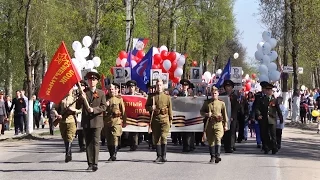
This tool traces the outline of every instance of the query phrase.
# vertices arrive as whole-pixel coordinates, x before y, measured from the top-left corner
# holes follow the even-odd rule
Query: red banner
[[[43,99],[51,101],[55,103],[59,103],[65,96],[74,85],[81,80],[79,75],[72,62],[64,42],[62,42],[51,61],[51,62],[45,75],[39,92],[39,97]]]

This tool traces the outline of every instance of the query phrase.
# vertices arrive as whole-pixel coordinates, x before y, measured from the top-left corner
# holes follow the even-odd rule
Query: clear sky
[[[240,40],[242,44],[247,50],[247,56],[246,58],[247,62],[250,58],[254,58],[254,54],[257,49],[257,44],[262,41],[262,32],[266,30],[268,30],[263,27],[263,25],[260,21],[260,16],[258,15],[259,9],[258,11],[259,5],[258,0],[236,0],[234,7],[234,14],[236,18],[236,24],[237,28],[240,32],[241,33]]]

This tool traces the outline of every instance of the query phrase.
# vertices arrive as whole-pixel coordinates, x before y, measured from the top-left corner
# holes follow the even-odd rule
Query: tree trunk
[[[157,47],[160,47],[160,40],[161,36],[160,35],[161,31],[160,29],[161,21],[160,23],[161,19],[161,9],[160,4],[161,0],[158,0],[157,3],[158,8],[157,21]]]
[[[13,3],[10,3],[10,7],[8,8],[7,21],[7,31],[6,33],[7,41],[5,41],[7,45],[5,47],[5,67],[6,73],[5,90],[6,94],[12,97],[13,90],[12,89],[13,76],[12,73],[12,46],[12,40],[11,42],[12,36],[12,26],[11,22],[12,14],[12,8],[11,4]]]
[[[297,73],[298,67],[297,63],[298,57],[299,46],[298,37],[298,28],[296,22],[297,24],[296,5],[296,0],[292,0],[290,5],[291,15],[291,23],[292,27],[291,31],[292,39],[292,54],[293,72],[293,86],[295,91],[299,90],[298,89],[298,71]]]
[[[203,67],[202,71],[203,73],[207,71],[207,65],[206,60],[208,56],[207,54],[207,50],[204,46],[203,51]]]
[[[288,61],[289,45],[289,27],[289,17],[290,12],[289,3],[290,0],[285,0],[285,7],[284,24],[284,44],[283,61],[283,66],[287,66],[288,65]],[[288,76],[287,72],[285,76],[284,74],[282,77],[282,92],[288,92]]]
[[[175,21],[175,16],[174,18],[175,14],[176,4],[176,0],[172,0],[172,3],[170,16],[169,31],[168,30],[169,34],[167,37],[167,46],[169,50],[173,49],[169,46],[171,46],[171,37],[173,34],[173,29]]]
[[[99,0],[95,0],[95,12],[94,27],[92,39],[92,45],[88,48],[90,48],[90,52],[89,59],[93,59],[95,55],[95,50],[97,47],[100,41],[100,36],[99,19],[99,11],[100,5]]]
[[[28,134],[32,133],[33,129],[33,108],[32,93],[33,95],[32,88],[33,90],[32,83],[32,62],[30,54],[30,48],[29,29],[29,17],[31,2],[31,0],[28,0],[27,4],[26,5],[25,19],[24,26],[24,34],[25,54],[25,68],[27,73],[27,77],[26,81],[27,85],[27,95],[29,100],[28,111],[28,115],[29,115],[27,119],[28,130],[27,131]]]

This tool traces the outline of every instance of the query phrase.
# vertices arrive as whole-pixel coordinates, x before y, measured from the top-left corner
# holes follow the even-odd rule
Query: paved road
[[[0,142],[0,180],[14,180],[18,179],[33,180],[85,179],[106,179],[111,180],[115,179],[120,180],[124,179],[131,180],[157,179],[176,180],[205,179],[229,180],[233,179],[242,180],[292,180],[311,179],[320,180],[320,136],[314,132],[310,131],[286,128],[284,132],[283,147],[277,155],[264,155],[260,150],[256,149],[253,139],[249,139],[246,143],[237,144],[238,148],[236,154],[222,154],[222,162],[218,164],[208,164],[209,158],[207,147],[198,147],[194,153],[189,154],[181,153],[181,147],[177,146],[169,145],[169,152],[167,156],[169,162],[159,165],[152,162],[155,158],[155,152],[148,150],[145,142],[139,150],[131,153],[127,148],[122,149],[118,156],[119,161],[110,163],[105,163],[108,158],[108,154],[104,146],[100,154],[99,170],[96,172],[85,172],[87,167],[85,153],[80,153],[76,144],[74,146],[73,161],[69,163],[64,163],[64,148],[60,137],[49,137],[43,140],[5,141]]]

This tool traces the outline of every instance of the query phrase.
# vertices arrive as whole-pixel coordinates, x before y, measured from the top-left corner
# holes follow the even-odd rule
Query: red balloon
[[[246,80],[246,83],[251,83],[251,79],[247,79],[249,80]]]
[[[116,67],[123,67],[120,65],[116,65]]]
[[[256,78],[256,74],[254,73],[250,76],[254,79]]]
[[[139,57],[137,58],[142,59],[143,58],[145,53],[144,52],[143,50],[139,50],[136,55],[136,57]]]
[[[162,59],[164,60],[168,59],[168,57],[169,53],[166,51],[162,51],[161,54],[160,54]]]
[[[153,64],[152,67],[152,69],[160,69],[160,65],[158,64]]]
[[[110,73],[113,75],[114,75],[113,68],[112,66],[110,69]]]
[[[161,56],[159,54],[155,54],[153,58],[154,60],[154,64],[160,64],[162,59],[161,60]]]
[[[169,73],[169,79],[172,80],[175,78],[173,73]]]
[[[179,83],[179,78],[175,77],[172,79],[172,82],[177,83]]]
[[[245,91],[250,91],[251,87],[251,83],[247,82],[249,83],[246,83],[245,87]]]
[[[126,52],[124,51],[120,51],[119,56],[118,56],[121,61],[123,58],[127,58],[128,56]]]
[[[197,61],[192,61],[192,66],[194,67],[198,66],[198,65]]]
[[[172,62],[176,60],[176,53],[174,52],[170,52],[167,57],[167,59],[168,59]]]
[[[174,60],[171,64],[171,68],[169,70],[170,72],[174,72],[176,70],[177,66],[177,62],[175,61]]]

